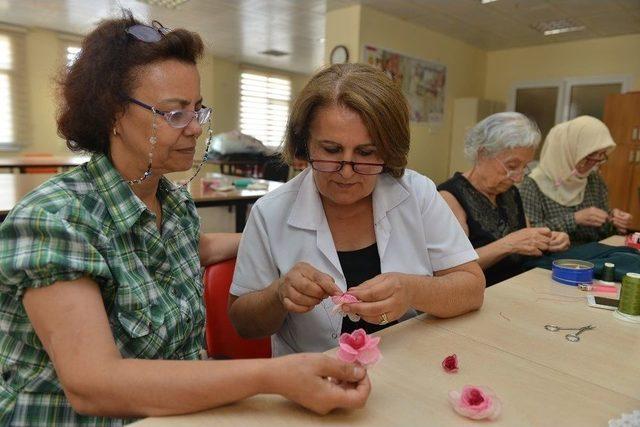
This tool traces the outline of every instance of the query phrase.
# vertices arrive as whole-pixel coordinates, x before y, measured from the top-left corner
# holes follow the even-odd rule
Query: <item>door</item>
[[[630,182],[630,189],[628,201],[628,211],[633,215],[633,219],[631,229],[636,231],[640,229],[640,161],[634,168],[632,176]],[[640,149],[636,152],[640,153]]]
[[[640,231],[640,196],[639,192],[640,186],[640,92],[608,96],[604,113],[604,122],[608,127],[617,146],[611,154],[607,163],[602,167],[601,172],[609,190],[610,208],[618,208],[630,212],[634,217],[632,228]]]

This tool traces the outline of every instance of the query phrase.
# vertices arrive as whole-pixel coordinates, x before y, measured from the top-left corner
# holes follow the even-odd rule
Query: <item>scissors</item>
[[[565,335],[565,339],[571,342],[576,342],[580,341],[579,335],[586,330],[590,330],[595,329],[595,326],[589,325],[579,328],[565,328],[554,325],[545,325],[545,329],[552,332],[556,332],[561,330],[568,331],[577,331],[572,333]]]

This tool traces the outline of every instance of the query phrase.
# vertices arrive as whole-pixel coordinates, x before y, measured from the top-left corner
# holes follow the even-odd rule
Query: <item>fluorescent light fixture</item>
[[[270,56],[279,57],[289,55],[289,53],[287,52],[275,49],[270,49],[258,53]]]
[[[544,36],[548,36],[553,35],[571,32],[582,31],[586,29],[586,27],[575,22],[569,19],[560,19],[551,21],[539,22],[531,27],[543,34]]]
[[[544,31],[544,35],[546,36],[564,33],[580,31],[584,30],[587,27],[583,26],[574,26],[572,27],[566,27],[550,30]]]
[[[486,4],[491,3],[496,1],[498,0],[480,0],[481,4]]]
[[[169,9],[175,9],[189,1],[190,0],[136,0],[139,2],[155,6],[163,7]]]

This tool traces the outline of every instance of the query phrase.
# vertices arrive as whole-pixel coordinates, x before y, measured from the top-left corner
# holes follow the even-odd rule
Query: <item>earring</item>
[[[115,127],[113,129],[113,135],[116,136],[117,136],[117,131]]]

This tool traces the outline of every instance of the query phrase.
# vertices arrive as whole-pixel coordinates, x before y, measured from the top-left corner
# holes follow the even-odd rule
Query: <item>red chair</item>
[[[231,284],[235,266],[235,258],[206,267],[204,278],[204,294],[206,313],[206,326],[205,333],[208,356],[217,359],[233,359],[266,358],[271,357],[271,351],[270,338],[254,339],[250,340],[242,338],[238,335],[229,318],[227,312],[229,289]]]

